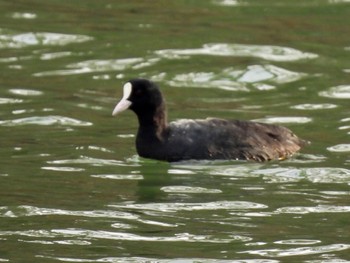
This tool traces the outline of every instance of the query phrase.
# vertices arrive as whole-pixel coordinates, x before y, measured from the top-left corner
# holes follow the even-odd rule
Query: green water
[[[0,1],[0,161],[0,262],[244,262],[248,263],[305,262],[350,262],[349,196],[350,192],[350,107],[350,52],[349,31],[350,6],[347,0],[281,1],[225,0],[169,1],[32,1]],[[151,79],[159,83],[166,98],[170,119],[214,117],[257,120],[285,125],[312,144],[290,160],[260,164],[241,162],[191,162],[171,164],[138,158],[134,145],[137,124],[135,116],[128,111],[112,119],[111,111],[122,94],[122,84],[130,78],[139,76]]]

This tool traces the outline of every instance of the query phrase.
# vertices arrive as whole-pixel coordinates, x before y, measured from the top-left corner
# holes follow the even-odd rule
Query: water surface
[[[0,178],[1,188],[0,221],[0,262],[227,262],[266,263],[289,262],[349,262],[350,240],[349,217],[350,173],[349,144],[350,52],[348,18],[350,14],[349,1],[334,0],[296,1],[213,0],[197,1],[140,1],[133,3],[129,1],[39,1],[0,1],[2,13],[0,27],[0,137]],[[134,145],[137,122],[131,111],[112,119],[111,111],[122,94],[122,82],[138,76],[158,81],[167,100],[170,119],[214,117],[257,120],[286,126],[313,143],[290,160],[262,164],[232,161],[194,161],[170,164],[137,157]]]

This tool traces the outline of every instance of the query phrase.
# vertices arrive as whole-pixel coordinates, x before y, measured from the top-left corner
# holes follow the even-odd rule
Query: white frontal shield
[[[123,87],[123,96],[119,103],[116,105],[112,113],[112,116],[116,116],[119,113],[129,108],[132,103],[132,102],[128,100],[132,91],[132,86],[130,82],[127,82]]]

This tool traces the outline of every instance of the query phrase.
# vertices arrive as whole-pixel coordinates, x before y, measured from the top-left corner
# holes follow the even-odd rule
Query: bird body
[[[251,121],[229,120],[215,118],[199,119],[184,119],[168,123],[164,99],[157,85],[150,81],[143,79],[132,79],[124,85],[124,92],[123,99],[118,103],[113,112],[113,116],[128,108],[134,111],[138,117],[139,127],[136,139],[136,147],[138,154],[142,157],[172,162],[192,159],[199,160],[213,160],[222,159],[264,161],[284,159],[290,157],[302,147],[307,142],[298,137],[287,128],[271,124],[260,123]]]

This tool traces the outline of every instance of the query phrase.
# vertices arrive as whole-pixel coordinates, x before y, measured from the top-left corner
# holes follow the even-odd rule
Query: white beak
[[[119,103],[116,105],[112,113],[112,116],[116,116],[119,113],[129,108],[132,103],[128,98],[129,98],[132,91],[132,86],[130,82],[128,82],[124,85],[123,90],[123,96]]]

